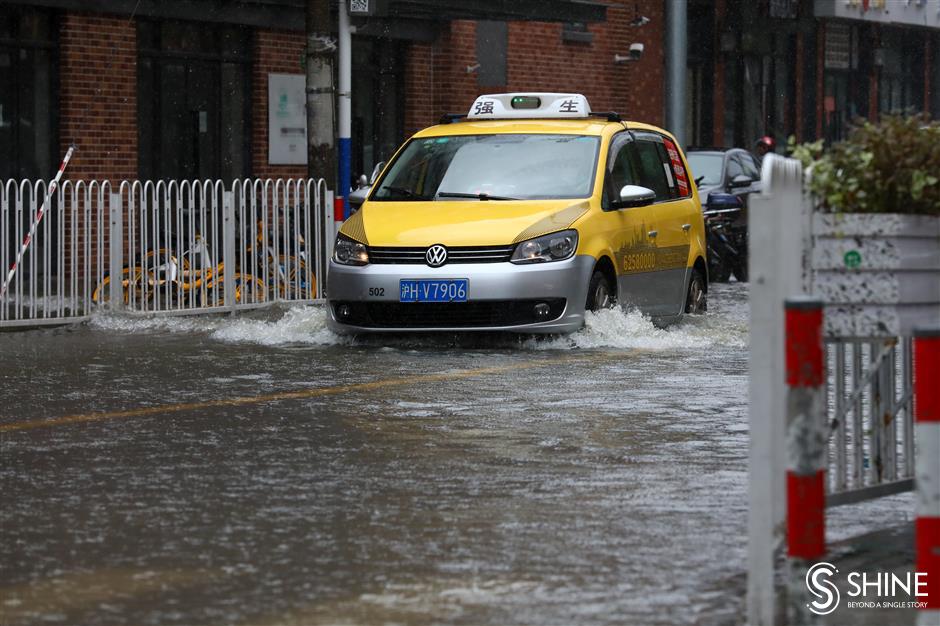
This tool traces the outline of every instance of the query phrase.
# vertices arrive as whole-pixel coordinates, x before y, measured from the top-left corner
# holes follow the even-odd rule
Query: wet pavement
[[[661,331],[637,314],[607,310],[573,336],[545,340],[492,336],[341,338],[326,330],[321,307],[280,310],[240,317],[147,319],[102,317],[79,327],[0,334],[0,624],[501,624],[734,624],[742,622],[746,541],[747,389],[747,287],[714,285],[709,315]],[[879,514],[904,522],[903,507],[882,506]],[[857,517],[832,527],[855,533]]]

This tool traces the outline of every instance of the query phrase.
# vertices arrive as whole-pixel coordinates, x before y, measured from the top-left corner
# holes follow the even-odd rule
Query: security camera
[[[621,65],[631,62],[639,61],[642,56],[644,49],[644,44],[640,43],[632,43],[629,48],[629,54],[625,55],[615,54],[614,59],[614,64]]]

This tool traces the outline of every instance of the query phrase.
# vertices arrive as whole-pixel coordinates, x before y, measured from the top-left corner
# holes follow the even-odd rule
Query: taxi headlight
[[[517,245],[510,262],[518,264],[548,262],[565,260],[573,256],[577,248],[578,242],[578,234],[576,230],[566,230],[528,240]]]
[[[333,261],[339,264],[357,266],[362,266],[369,263],[369,259],[367,247],[363,244],[353,240],[340,234],[337,238],[334,246]]]

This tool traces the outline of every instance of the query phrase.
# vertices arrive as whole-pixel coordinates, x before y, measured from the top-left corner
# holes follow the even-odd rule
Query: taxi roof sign
[[[587,118],[591,113],[590,105],[583,94],[545,93],[508,93],[481,95],[475,100],[466,117],[474,120],[491,119],[578,118]]]

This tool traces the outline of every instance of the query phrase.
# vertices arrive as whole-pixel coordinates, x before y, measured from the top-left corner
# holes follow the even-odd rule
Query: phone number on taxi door
[[[654,269],[656,264],[656,255],[654,251],[623,255],[623,271],[628,272],[648,271]]]

